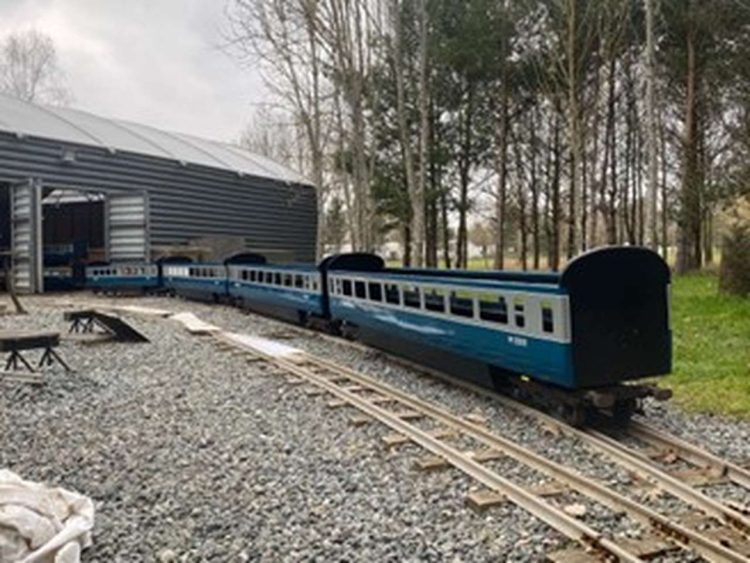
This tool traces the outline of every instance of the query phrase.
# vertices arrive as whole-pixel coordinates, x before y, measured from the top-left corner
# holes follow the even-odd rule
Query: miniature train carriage
[[[306,324],[311,318],[323,318],[323,297],[321,291],[321,276],[316,267],[311,265],[291,266],[287,265],[245,264],[229,264],[228,269],[228,293],[233,302],[238,306],[300,324]]]
[[[199,301],[218,302],[222,300],[226,294],[226,265],[214,263],[169,263],[162,266],[162,284],[164,289],[172,294]]]
[[[442,270],[389,269],[375,256],[359,255],[359,259],[330,259],[326,265],[331,317],[341,324],[341,329],[372,345],[403,355],[417,362],[491,388],[515,387],[515,391],[547,400],[567,418],[580,419],[589,407],[611,409],[615,414],[628,416],[637,406],[637,399],[657,392],[652,386],[620,385],[624,381],[668,373],[671,368],[671,335],[668,312],[669,269],[658,255],[644,248],[614,247],[592,251],[572,260],[561,274],[509,272],[458,272]]]
[[[96,292],[131,293],[142,293],[158,289],[161,284],[158,265],[150,263],[121,263],[116,264],[91,265],[86,268],[86,287]]]

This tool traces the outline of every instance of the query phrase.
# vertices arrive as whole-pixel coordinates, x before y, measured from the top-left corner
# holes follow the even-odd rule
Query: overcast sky
[[[56,44],[59,60],[74,98],[73,107],[108,117],[115,117],[218,140],[237,140],[242,128],[266,96],[260,76],[246,69],[241,69],[219,49],[224,8],[227,0],[0,0],[0,36],[19,30],[34,28],[51,36]]]

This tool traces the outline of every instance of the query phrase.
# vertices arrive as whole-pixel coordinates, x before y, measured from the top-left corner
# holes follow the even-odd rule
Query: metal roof
[[[250,175],[300,184],[311,184],[304,177],[266,157],[248,151],[238,146],[200,138],[189,135],[164,131],[149,126],[121,120],[103,118],[80,110],[32,104],[0,93],[0,129],[10,132],[20,137],[30,136],[103,148],[112,152],[124,151],[178,161],[184,164],[191,163],[235,172],[241,175]]]

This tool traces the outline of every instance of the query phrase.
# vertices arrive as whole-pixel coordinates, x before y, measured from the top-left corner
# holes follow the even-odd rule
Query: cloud
[[[74,107],[102,115],[134,121],[165,129],[221,140],[238,139],[243,124],[250,119],[256,106],[269,98],[260,75],[237,65],[219,49],[224,3],[219,0],[16,0],[0,2],[0,35],[33,27],[51,36],[55,42],[60,63],[74,97]]]

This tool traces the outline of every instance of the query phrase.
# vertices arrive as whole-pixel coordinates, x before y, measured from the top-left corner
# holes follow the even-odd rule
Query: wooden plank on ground
[[[411,439],[399,433],[395,433],[384,436],[382,439],[386,447],[390,448],[411,442]],[[440,439],[445,439],[455,437],[456,435],[454,431],[446,430],[436,430],[428,432],[433,438]]]
[[[335,400],[332,400],[327,403],[327,407],[332,409],[336,408],[340,408],[348,405],[350,404],[346,401],[338,399],[333,399]]]
[[[450,464],[445,458],[434,455],[420,457],[415,463],[415,467],[421,471],[432,471],[449,468]]]
[[[492,491],[476,491],[468,494],[465,501],[467,506],[476,512],[480,513],[485,511],[490,508],[507,502],[507,498],[503,495]]]
[[[357,427],[363,426],[372,422],[372,418],[366,415],[353,415],[350,420],[351,424]]]
[[[590,553],[579,547],[571,547],[546,554],[546,560],[551,563],[601,563],[602,559],[594,554]]]
[[[16,384],[45,385],[45,381],[44,374],[40,372],[26,372],[8,371],[6,372],[0,372],[0,382],[3,382],[12,384]]]
[[[668,541],[662,536],[649,534],[639,538],[625,538],[617,540],[618,544],[627,551],[643,559],[651,559],[679,549],[677,545]]]

